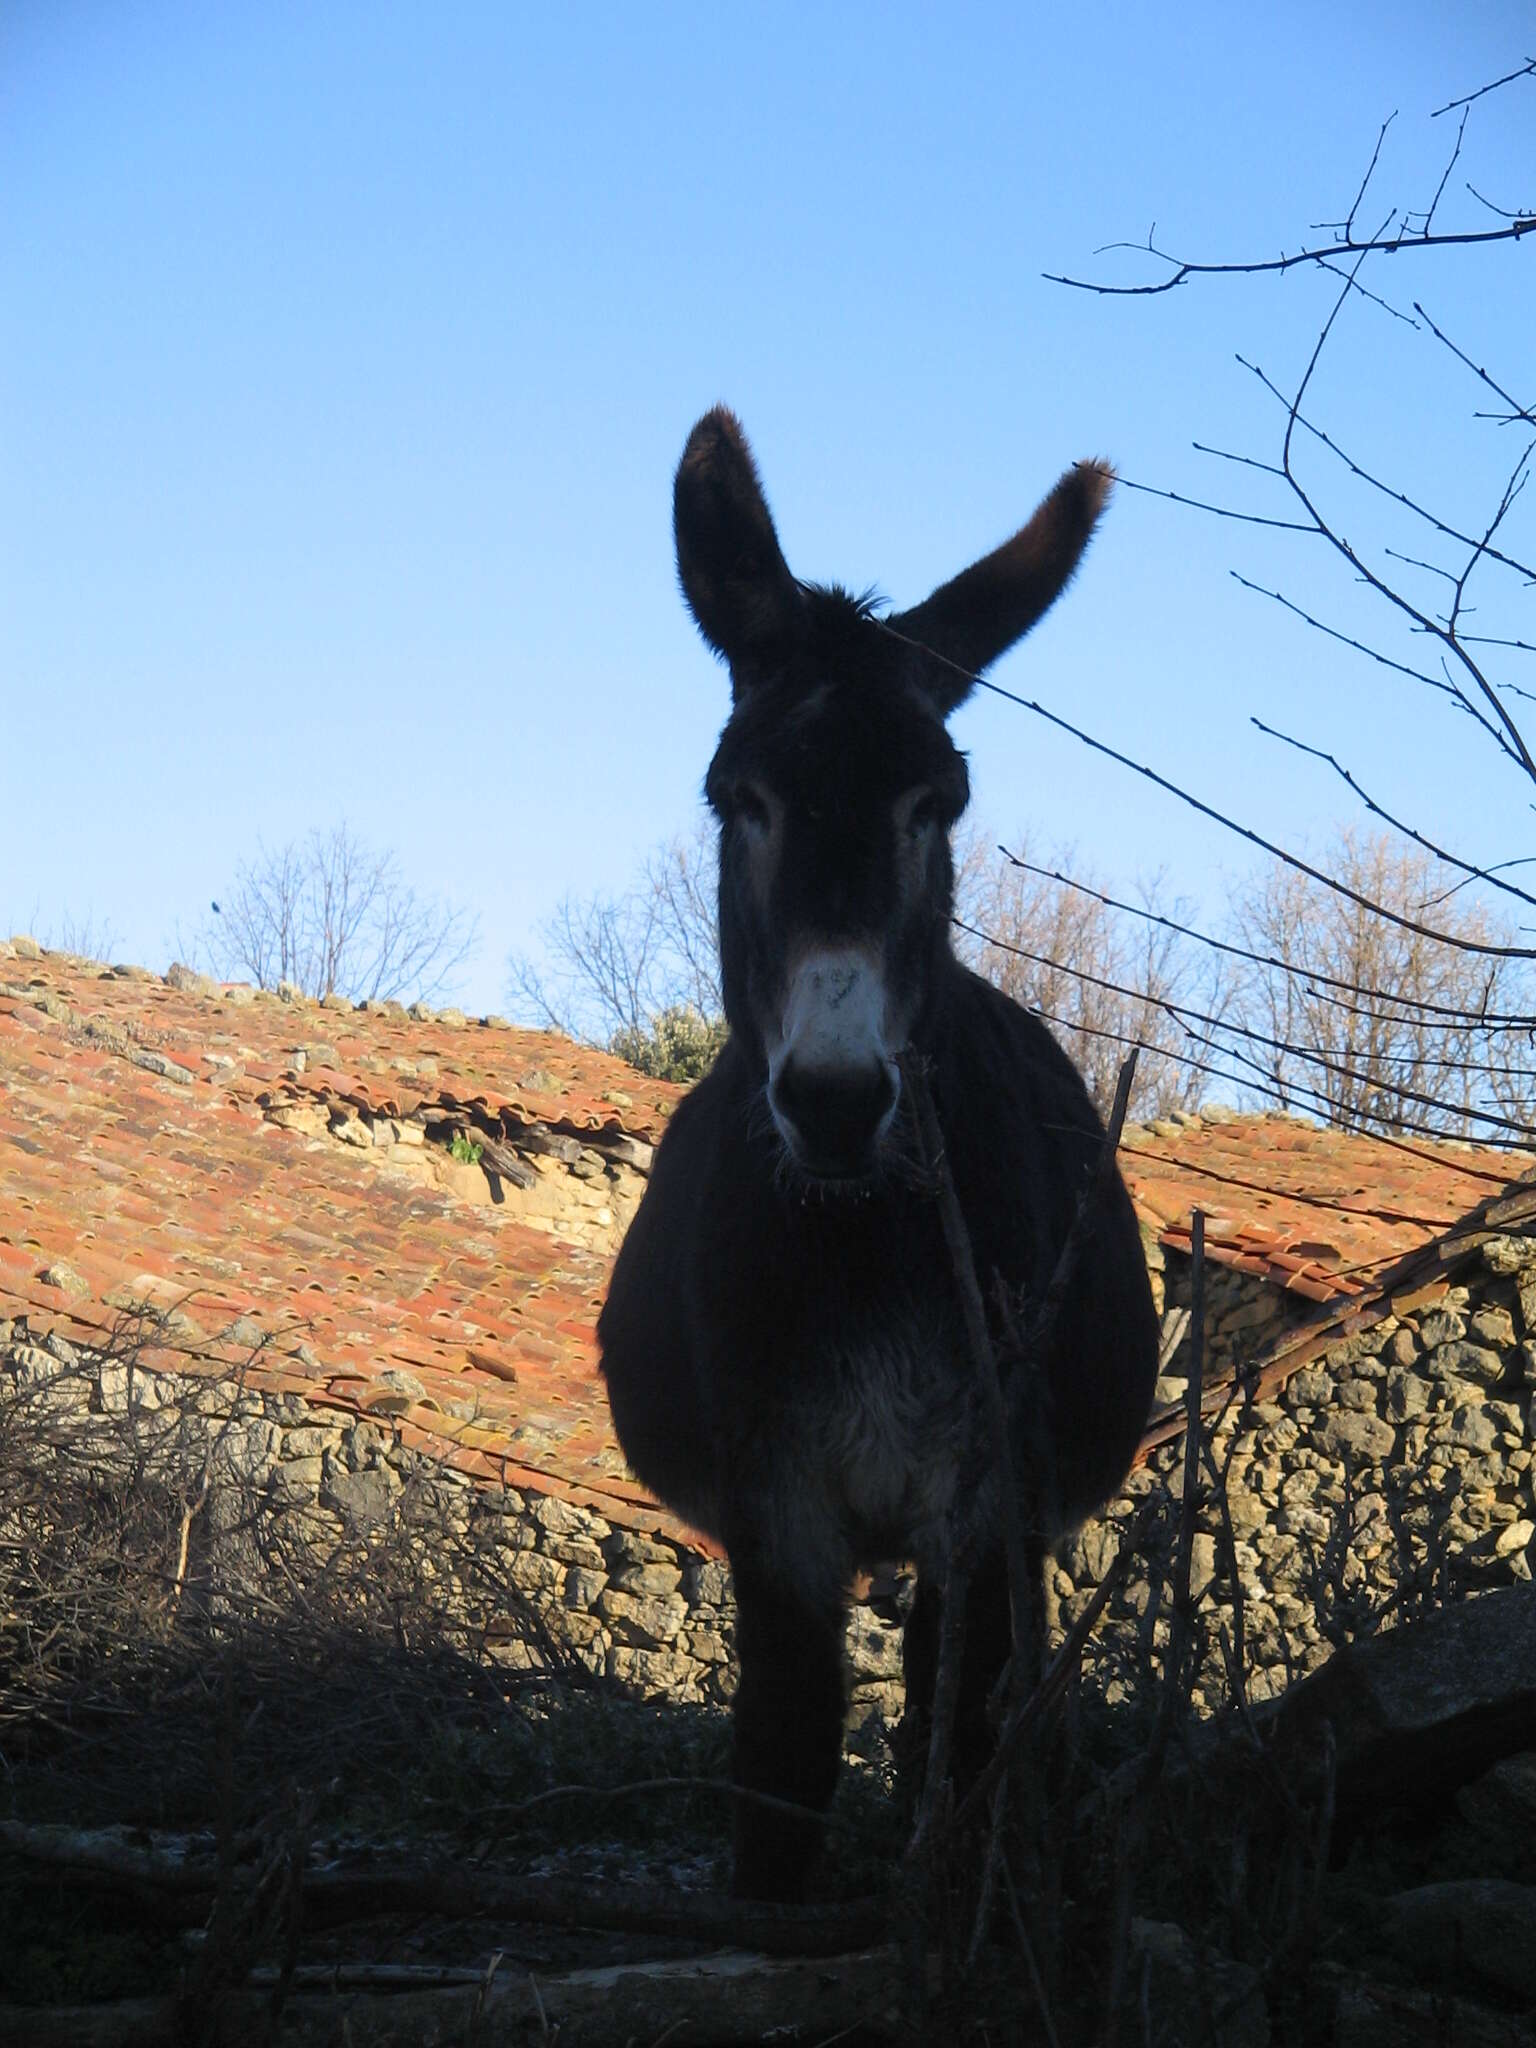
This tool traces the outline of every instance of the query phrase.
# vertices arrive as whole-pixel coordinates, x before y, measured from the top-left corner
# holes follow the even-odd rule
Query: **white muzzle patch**
[[[797,1149],[800,1136],[777,1102],[780,1079],[791,1065],[798,1076],[829,1081],[884,1071],[891,1085],[892,1104],[882,1117],[874,1141],[882,1139],[894,1115],[900,1083],[899,1070],[888,1042],[886,992],[882,970],[866,950],[851,947],[821,949],[804,954],[790,976],[778,1041],[768,1045],[769,1105],[780,1134],[792,1149]]]

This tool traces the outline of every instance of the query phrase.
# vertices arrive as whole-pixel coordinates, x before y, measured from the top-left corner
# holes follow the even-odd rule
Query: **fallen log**
[[[199,2039],[212,2048],[253,2048],[270,2040],[284,2048],[331,2048],[340,2039],[357,2048],[399,2048],[427,2042],[439,2048],[474,2041],[476,2048],[526,2048],[558,2038],[562,2048],[620,2048],[629,2040],[705,2040],[728,2048],[773,2036],[820,2040],[857,2026],[894,2036],[900,2024],[895,2002],[900,1978],[895,1948],[884,1947],[832,1960],[783,1959],[732,1950],[693,1960],[589,1969],[546,1978],[494,1967],[476,1984],[393,1992],[301,1991],[287,1998],[274,2028],[271,1996],[261,1989],[233,1993],[199,2015]],[[129,2000],[110,2005],[63,2008],[0,2008],[0,2039],[29,2048],[180,2048],[186,2017],[175,2001]]]

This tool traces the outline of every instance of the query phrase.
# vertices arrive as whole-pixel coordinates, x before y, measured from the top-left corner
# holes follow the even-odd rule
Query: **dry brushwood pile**
[[[0,1743],[7,1783],[0,1837],[0,2037],[22,2041],[740,2041],[791,2028],[806,2040],[1521,2042],[1536,2039],[1536,1896],[1526,1851],[1536,1807],[1536,1591],[1518,1581],[1482,1594],[1446,1573],[1314,1674],[1267,1701],[1253,1688],[1222,1430],[1234,1396],[1204,1383],[1205,1262],[1196,1220],[1179,1484],[1151,1470],[1100,1582],[1052,1637],[1035,1611],[1002,1700],[998,1764],[957,1803],[939,1714],[920,1798],[880,1763],[845,1771],[815,1903],[805,1910],[751,1908],[723,1898],[730,1826],[728,1730],[717,1708],[641,1703],[559,1651],[506,1573],[494,1521],[423,1470],[404,1480],[374,1519],[301,1544],[266,1485],[208,1484],[241,1405],[164,1425],[151,1441],[132,1401],[99,1415],[102,1360],[48,1356],[12,1337],[0,1396]],[[1051,1341],[1049,1298],[1014,1337],[1037,1352]],[[996,1366],[981,1352],[977,1400]]]

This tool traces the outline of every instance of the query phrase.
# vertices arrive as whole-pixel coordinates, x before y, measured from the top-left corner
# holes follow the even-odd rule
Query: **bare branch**
[[[1536,420],[1536,413],[1530,406],[1521,406],[1491,375],[1485,368],[1474,363],[1470,357],[1446,335],[1418,300],[1414,302],[1414,310],[1426,324],[1438,340],[1482,382],[1509,406],[1513,420]]]
[[[1467,106],[1510,83],[1529,76],[1536,75],[1536,59],[1533,59],[1502,77],[1482,86],[1472,93],[1451,101],[1433,111],[1431,118],[1438,118],[1444,114]]]
[[[1536,895],[1499,878],[1498,869],[1518,864],[1508,861],[1490,869],[1469,862],[1430,839],[1415,827],[1384,808],[1330,751],[1311,745],[1281,731],[1255,715],[1249,721],[1259,731],[1289,747],[1329,766],[1369,811],[1439,860],[1459,871],[1466,878],[1486,881],[1496,888],[1536,907]],[[1432,899],[1437,902],[1447,900],[1442,896]]]
[[[1394,254],[1519,240],[1536,230],[1536,217],[1521,217],[1502,229],[1450,233],[1380,234],[1361,242],[1348,237],[1331,244],[1313,247],[1271,259],[1206,262],[1177,258],[1151,244],[1109,243],[1111,249],[1145,248],[1145,252],[1172,266],[1172,274],[1158,282],[1137,285],[1109,284],[1051,272],[1041,273],[1046,281],[1104,296],[1150,296],[1162,294],[1195,277],[1215,275],[1253,275],[1282,273],[1303,265],[1320,265],[1345,257],[1358,257],[1374,253]]]
[[[1325,431],[1300,412],[1300,392],[1292,403],[1261,367],[1238,354],[1237,360],[1255,377],[1286,412],[1288,418],[1328,449],[1354,477],[1392,500],[1459,545],[1471,548],[1478,545],[1476,537],[1450,526],[1409,496],[1362,467]],[[1529,565],[1500,551],[1488,549],[1489,557],[1528,580],[1536,579],[1536,571]],[[1310,506],[1311,518],[1306,529],[1328,534],[1326,526]],[[1291,482],[1289,471],[1282,469],[1281,473]]]
[[[1531,949],[1516,946],[1502,947],[1475,945],[1423,924],[1387,907],[1357,896],[1352,889],[1156,771],[1041,704],[950,661],[932,649],[923,648],[929,658],[965,677],[973,684],[1037,716],[1090,749],[1141,776],[1200,815],[1330,889],[1392,922],[1448,944],[1500,957],[1529,958]],[[882,630],[908,645],[919,645],[883,619],[878,622]]]
[[[1449,1005],[1436,1004],[1409,990],[1363,986],[1353,979],[1338,978],[1311,965],[1283,960],[1273,953],[1259,953],[1229,939],[1223,939],[1155,911],[1104,894],[1090,884],[1049,867],[1040,867],[1003,847],[998,849],[1011,864],[1048,878],[1073,891],[1086,895],[1114,910],[1165,927],[1208,948],[1254,964],[1298,975],[1306,980],[1429,1014],[1465,1018],[1465,1001]],[[1481,1026],[1526,1028],[1531,1020],[1523,1015],[1491,1013],[1480,1003],[1475,1018]]]

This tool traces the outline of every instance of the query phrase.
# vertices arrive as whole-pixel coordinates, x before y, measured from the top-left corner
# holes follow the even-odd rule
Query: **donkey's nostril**
[[[888,1066],[878,1062],[852,1069],[809,1067],[790,1059],[783,1064],[770,1086],[770,1105],[801,1165],[810,1172],[827,1177],[849,1177],[866,1173],[873,1163],[876,1146],[895,1107],[898,1087]]]

